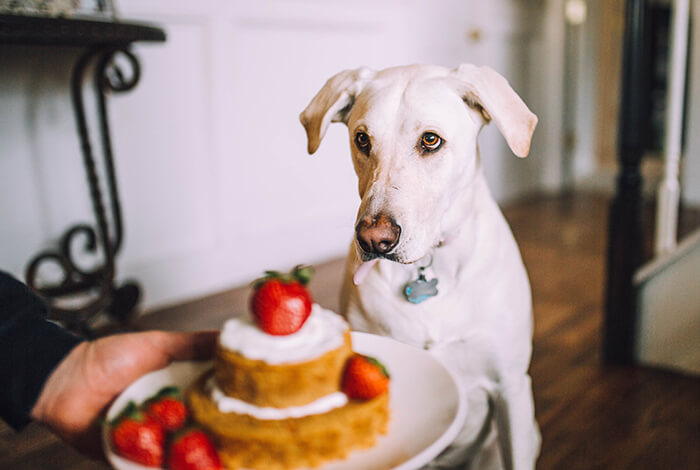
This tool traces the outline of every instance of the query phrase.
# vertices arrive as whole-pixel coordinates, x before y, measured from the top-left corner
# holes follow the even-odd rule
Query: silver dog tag
[[[438,281],[437,279],[426,280],[425,276],[423,272],[424,268],[419,268],[419,274],[417,279],[408,283],[404,289],[404,293],[407,300],[412,303],[417,304],[437,295],[438,291],[437,287]]]

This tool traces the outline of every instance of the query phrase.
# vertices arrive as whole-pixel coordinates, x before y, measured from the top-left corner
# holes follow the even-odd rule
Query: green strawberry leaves
[[[123,419],[130,418],[139,421],[143,420],[144,416],[135,402],[130,401],[118,415],[112,420],[110,424],[116,427]]]
[[[373,357],[363,355],[364,358],[369,362],[379,368],[385,377],[390,378],[390,374],[386,368],[380,361]]]
[[[182,396],[179,388],[175,386],[165,386],[158,391],[155,395],[147,400],[146,403],[150,403],[155,402],[164,398],[173,398],[181,400]]]
[[[256,289],[268,281],[275,279],[279,280],[284,283],[297,282],[305,286],[309,283],[314,273],[314,269],[312,266],[296,265],[290,273],[284,273],[271,270],[265,271],[264,276],[254,281],[253,286]]]
[[[293,269],[292,274],[293,277],[304,286],[308,285],[308,284],[313,276],[314,272],[314,268],[311,266],[306,266],[298,265]]]

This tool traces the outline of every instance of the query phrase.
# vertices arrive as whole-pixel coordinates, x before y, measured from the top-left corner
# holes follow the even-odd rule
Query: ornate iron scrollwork
[[[135,283],[129,283],[117,288],[114,283],[115,273],[115,257],[121,246],[123,238],[123,226],[114,166],[111,137],[109,129],[106,96],[108,92],[120,93],[133,89],[140,79],[140,67],[137,59],[126,47],[93,48],[81,56],[73,69],[72,82],[72,100],[96,226],[78,224],[68,229],[62,237],[57,249],[40,252],[29,264],[26,271],[26,283],[50,303],[52,317],[78,332],[92,337],[89,321],[97,314],[105,310],[121,320],[127,320],[139,298],[139,288]],[[96,64],[93,74],[104,170],[111,214],[108,220],[90,137],[83,98],[83,84],[86,73],[92,63]],[[75,240],[81,236],[85,238],[83,249],[87,252],[102,257],[98,265],[90,269],[82,268],[78,263],[73,249],[78,244]],[[58,264],[63,276],[58,282],[48,283],[39,279],[39,268],[46,263]],[[82,300],[78,306],[65,306],[65,299],[80,294]],[[131,70],[128,76],[115,59],[124,56]]]

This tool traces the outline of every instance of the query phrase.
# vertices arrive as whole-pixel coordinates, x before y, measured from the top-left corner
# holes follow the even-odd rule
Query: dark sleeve
[[[46,319],[48,310],[47,305],[26,286],[6,273],[0,271],[0,418],[17,430],[26,425],[30,420],[29,415],[41,391],[45,381],[53,370],[66,354],[82,340]]]

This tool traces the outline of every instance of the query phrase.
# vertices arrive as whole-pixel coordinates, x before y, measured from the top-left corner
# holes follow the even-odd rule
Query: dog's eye
[[[369,136],[363,132],[358,132],[355,137],[355,142],[359,150],[368,155],[371,147],[370,140]]]
[[[443,143],[443,139],[436,134],[431,132],[427,132],[422,135],[420,144],[423,149],[428,152],[433,152],[437,150],[441,147]]]

